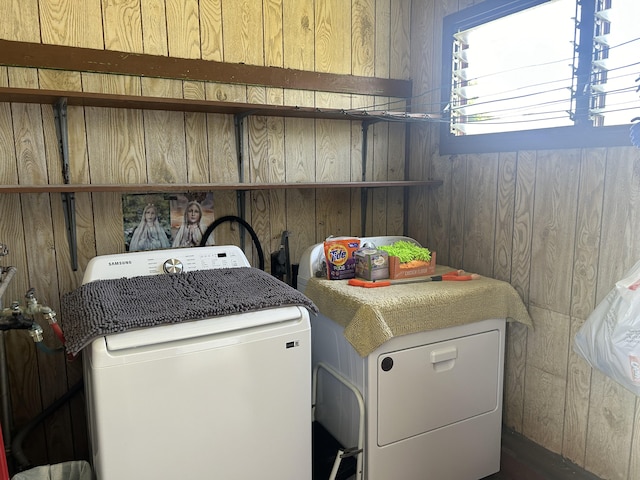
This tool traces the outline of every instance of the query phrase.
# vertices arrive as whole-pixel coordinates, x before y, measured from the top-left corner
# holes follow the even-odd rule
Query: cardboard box
[[[363,248],[355,252],[356,266],[356,276],[363,279],[370,280],[379,280],[389,278],[389,258],[387,252],[373,248]]]
[[[398,257],[390,256],[389,259],[389,278],[394,279],[401,279],[434,275],[436,266],[436,252],[431,252],[431,262],[415,261],[405,264],[401,264]]]

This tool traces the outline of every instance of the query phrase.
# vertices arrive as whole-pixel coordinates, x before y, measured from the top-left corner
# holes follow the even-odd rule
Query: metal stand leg
[[[329,365],[323,362],[319,362],[313,369],[312,390],[312,408],[313,418],[315,421],[315,409],[317,394],[317,385],[318,373],[320,369],[324,370],[346,386],[355,396],[358,403],[359,412],[358,444],[356,450],[352,449],[352,453],[345,455],[345,450],[338,450],[338,451],[329,480],[335,480],[341,461],[345,456],[356,455],[356,478],[364,479],[362,467],[362,461],[364,438],[365,404],[361,392],[347,379],[339,372]]]

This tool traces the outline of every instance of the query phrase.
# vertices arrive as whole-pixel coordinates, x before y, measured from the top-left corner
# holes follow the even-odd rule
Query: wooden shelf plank
[[[369,182],[299,183],[258,183],[254,184],[244,183],[204,184],[78,184],[14,185],[0,185],[0,193],[41,193],[92,192],[127,192],[148,193],[200,191],[231,190],[243,190],[306,189],[360,188],[405,187],[436,187],[442,185],[442,180],[427,180],[425,181],[379,181]]]
[[[62,98],[66,98],[68,106],[84,106],[108,108],[119,108],[195,112],[227,114],[330,119],[341,120],[419,122],[429,121],[432,116],[425,114],[407,114],[400,112],[350,110],[278,105],[266,105],[191,99],[157,97],[65,91],[4,87],[0,87],[0,102],[49,104],[53,105]]]

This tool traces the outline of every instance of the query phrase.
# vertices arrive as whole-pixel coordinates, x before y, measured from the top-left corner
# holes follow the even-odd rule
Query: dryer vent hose
[[[260,270],[264,270],[265,264],[264,254],[258,238],[252,227],[243,219],[237,216],[230,215],[228,216],[224,216],[217,219],[209,225],[204,233],[199,246],[205,246],[209,237],[216,227],[225,222],[236,222],[243,226],[247,230],[251,237],[258,254],[259,266]]]

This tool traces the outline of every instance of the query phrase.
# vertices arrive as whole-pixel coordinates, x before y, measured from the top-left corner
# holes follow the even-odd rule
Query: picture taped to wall
[[[213,194],[200,192],[198,193],[191,193],[172,195],[170,202],[171,221],[172,243],[172,247],[186,247],[199,246],[207,227],[215,220],[214,209]],[[206,241],[206,245],[215,245],[213,232]]]
[[[171,248],[172,233],[170,219],[170,196],[166,194],[126,194],[122,196],[123,214],[124,240],[126,251],[138,251]]]

